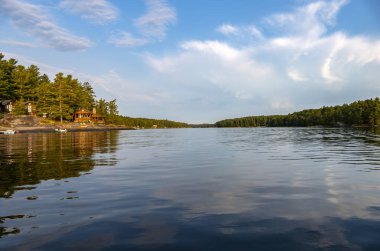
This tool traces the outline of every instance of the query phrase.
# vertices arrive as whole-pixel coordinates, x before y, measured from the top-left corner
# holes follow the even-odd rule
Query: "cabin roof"
[[[85,109],[82,109],[75,112],[77,114],[92,114],[92,112]]]
[[[1,99],[0,104],[4,106],[9,104],[13,101],[9,100],[2,100]]]

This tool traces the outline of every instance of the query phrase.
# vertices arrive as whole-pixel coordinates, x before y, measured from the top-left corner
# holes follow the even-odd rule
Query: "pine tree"
[[[36,90],[37,104],[37,111],[39,115],[43,115],[44,113],[49,114],[51,114],[53,110],[52,109],[56,101],[56,92],[53,85],[46,74],[44,74],[44,75],[40,77],[40,83]]]
[[[55,91],[55,102],[52,106],[52,117],[55,118],[59,118],[62,124],[64,118],[65,119],[71,119],[71,113],[69,112],[72,112],[69,105],[68,104],[68,95],[70,95],[70,91],[69,87],[67,83],[67,78],[63,77],[63,73],[57,73],[53,84]]]
[[[0,100],[7,100],[5,99],[15,100],[14,92],[14,81],[12,77],[12,73],[16,66],[17,62],[15,59],[4,60],[4,55],[0,53]]]
[[[109,114],[108,113],[107,119],[109,122],[114,123],[118,115],[118,107],[116,103],[116,99],[113,100],[109,102],[107,102],[108,106],[108,110]]]
[[[82,108],[90,110],[95,106],[95,95],[92,86],[87,82],[82,83],[84,84],[80,84],[80,87],[78,91],[79,104],[79,108]]]

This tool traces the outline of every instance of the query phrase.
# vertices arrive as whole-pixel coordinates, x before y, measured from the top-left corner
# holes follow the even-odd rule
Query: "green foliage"
[[[22,98],[16,102],[15,103],[13,106],[13,114],[18,115],[24,115],[28,114],[27,111],[25,103],[23,98]]]
[[[4,55],[0,53],[0,100],[11,100],[14,102],[13,113],[18,114],[28,114],[24,103],[30,101],[36,105],[37,114],[41,116],[45,113],[51,118],[57,120],[72,120],[75,111],[82,109],[92,110],[95,106],[98,114],[105,116],[106,124],[114,124],[132,127],[140,127],[149,128],[156,127],[160,128],[181,127],[187,127],[187,124],[172,121],[125,117],[119,115],[118,107],[116,99],[109,101],[102,99],[95,101],[95,93],[90,83],[86,82],[82,83],[70,75],[65,75],[61,72],[56,74],[54,81],[51,81],[46,74],[41,75],[38,67],[33,65],[26,67],[22,65],[18,65],[15,59],[4,60]]]
[[[14,80],[12,76],[12,73],[16,66],[17,62],[15,59],[4,60],[4,55],[0,53],[0,99],[4,99],[5,100],[10,99],[14,99]]]
[[[79,98],[78,103],[78,107],[90,110],[95,106],[95,94],[92,87],[89,82],[85,82],[82,84],[81,85],[80,82],[78,86],[76,86],[77,95]]]
[[[45,113],[49,114],[50,118],[62,120],[71,120],[74,112],[80,108],[91,109],[95,106],[95,95],[92,86],[87,82],[81,83],[70,75],[64,76],[64,73],[58,73],[52,83],[46,75],[41,75],[37,66],[32,65],[28,67],[21,65],[17,65],[17,61],[13,59],[4,60],[4,55],[0,53],[0,100],[11,100],[15,103],[13,113],[18,114],[24,114],[24,108],[22,104],[27,101],[33,102],[36,106],[37,114],[41,115]]]
[[[339,126],[376,126],[380,125],[380,99],[378,98],[354,102],[349,105],[345,104],[341,106],[325,107],[318,109],[310,109],[301,111],[286,115],[259,116],[255,116],[231,119],[219,121],[214,124],[218,127],[265,127],[288,126],[332,126],[330,127]]]
[[[188,124],[184,123],[167,120],[150,119],[144,118],[133,118],[124,116],[116,115],[114,119],[114,124],[128,126],[128,127],[145,128],[183,128],[190,127]]]
[[[96,103],[96,107],[97,113],[101,114],[105,116],[109,115],[108,114],[108,105],[105,99],[99,99]]]

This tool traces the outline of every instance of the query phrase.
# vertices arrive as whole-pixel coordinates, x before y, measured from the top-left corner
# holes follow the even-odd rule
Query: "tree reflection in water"
[[[118,131],[102,132],[77,132],[64,134],[44,133],[9,135],[2,135],[0,139],[0,197],[5,198],[10,198],[16,190],[33,189],[33,185],[40,183],[43,180],[55,179],[57,180],[72,177],[77,177],[84,173],[92,170],[97,165],[114,165],[116,160],[95,159],[94,154],[112,153],[117,150],[118,140]]]

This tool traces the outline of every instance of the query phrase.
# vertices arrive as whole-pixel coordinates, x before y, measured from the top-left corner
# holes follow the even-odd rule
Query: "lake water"
[[[221,250],[380,250],[380,135],[374,132],[342,129],[298,128],[263,128],[213,129],[179,129],[101,132],[79,132],[63,134],[34,134],[0,135],[0,250]]]

